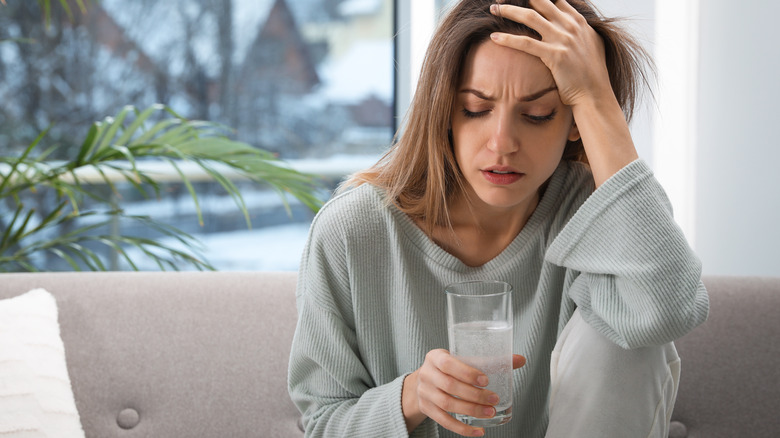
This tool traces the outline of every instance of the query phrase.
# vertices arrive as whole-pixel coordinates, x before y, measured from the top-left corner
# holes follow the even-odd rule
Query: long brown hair
[[[494,0],[462,0],[452,8],[437,28],[428,47],[414,97],[409,109],[402,133],[396,135],[393,146],[373,167],[352,176],[343,187],[370,183],[385,190],[388,201],[420,223],[425,231],[430,234],[436,226],[449,226],[448,199],[462,191],[465,184],[455,159],[450,136],[449,127],[463,63],[470,49],[488,39],[492,32],[503,32],[540,38],[539,34],[525,25],[492,15],[489,9]],[[649,83],[645,67],[651,66],[648,55],[632,37],[616,25],[616,19],[602,17],[586,0],[568,0],[604,40],[607,66],[612,87],[627,120],[631,119],[641,90]],[[562,160],[587,161],[581,140],[566,144]],[[506,0],[501,3],[529,7],[527,0]]]

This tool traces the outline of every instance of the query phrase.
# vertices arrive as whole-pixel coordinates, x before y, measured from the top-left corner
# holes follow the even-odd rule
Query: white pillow
[[[66,438],[81,438],[85,437],[78,415],[66,365],[65,352],[60,333],[56,301],[52,295],[43,289],[36,289],[16,297],[0,301],[0,437],[7,438],[49,437]]]

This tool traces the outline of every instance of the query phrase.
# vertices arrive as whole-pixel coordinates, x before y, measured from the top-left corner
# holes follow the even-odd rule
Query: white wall
[[[652,56],[655,48],[654,42],[655,38],[655,0],[595,0],[594,4],[605,16],[614,17],[619,17],[623,19],[621,25],[629,30]],[[634,142],[639,156],[652,166],[654,161],[653,146],[653,116],[655,103],[649,93],[642,102],[642,106],[638,109],[630,126]]]
[[[666,139],[654,137],[640,119],[632,128],[640,155],[649,161],[675,204],[675,213],[703,263],[704,275],[757,275],[780,276],[780,169],[780,144],[776,130],[780,123],[780,38],[777,31],[780,3],[757,0],[737,2],[722,0],[595,0],[595,4],[607,15],[629,16],[659,63],[660,84],[671,81],[684,85],[684,90],[671,87],[657,93],[661,115],[649,116],[657,134],[668,135],[668,127],[673,127],[671,140],[680,150],[669,149]],[[648,140],[654,144],[649,154],[645,145]],[[685,125],[680,128],[678,118],[683,118]],[[669,44],[670,37],[679,41]],[[686,17],[692,10],[695,15]]]
[[[780,142],[777,137],[780,124],[780,52],[777,18],[780,14],[780,3],[757,0],[730,1],[720,0],[705,0],[700,4],[700,47],[698,132],[696,194],[696,249],[703,261],[705,273],[731,275],[780,275]]]

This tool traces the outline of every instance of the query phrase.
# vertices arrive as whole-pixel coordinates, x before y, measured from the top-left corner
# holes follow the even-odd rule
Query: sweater
[[[664,344],[680,337],[707,319],[709,298],[700,279],[702,266],[673,219],[669,200],[647,165],[640,159],[622,169],[594,191],[593,177],[585,164],[562,161],[526,225],[504,251],[480,267],[469,267],[434,243],[409,217],[386,200],[381,190],[367,183],[329,200],[314,219],[302,258],[296,295],[298,321],[292,347],[288,380],[290,396],[302,413],[308,437],[458,437],[429,419],[408,435],[400,405],[404,377],[421,366],[428,351],[447,347],[445,286],[453,282],[480,279],[504,280],[513,286],[514,352],[526,356],[527,364],[514,372],[514,418],[506,425],[486,429],[486,437],[544,437],[548,422],[549,374],[550,356],[558,336],[576,308],[592,327],[625,349]]]

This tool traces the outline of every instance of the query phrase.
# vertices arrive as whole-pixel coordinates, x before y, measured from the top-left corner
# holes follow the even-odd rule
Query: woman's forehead
[[[555,85],[551,72],[539,58],[521,51],[502,46],[487,40],[471,48],[464,61],[460,77],[460,87],[469,86],[473,87],[490,88],[502,87],[508,83],[530,92]]]

